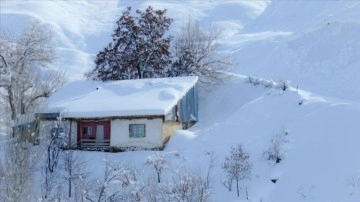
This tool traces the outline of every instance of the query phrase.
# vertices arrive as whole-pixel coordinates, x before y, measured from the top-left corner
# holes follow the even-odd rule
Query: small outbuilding
[[[51,96],[42,106],[38,117],[40,120],[40,135],[46,135],[59,130],[54,128],[55,125],[68,136],[68,146],[74,148],[108,148],[121,149],[132,148],[161,149],[171,136],[175,130],[188,128],[195,124],[198,120],[198,77],[193,77],[179,77],[113,81],[77,81],[69,84],[60,89]]]

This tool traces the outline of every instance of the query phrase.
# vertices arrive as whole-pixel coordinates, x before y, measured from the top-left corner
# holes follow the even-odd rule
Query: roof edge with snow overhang
[[[59,113],[62,118],[88,118],[111,117],[130,117],[159,116],[163,116],[170,112],[175,105],[186,95],[186,93],[196,85],[199,77],[193,76],[188,77],[155,78],[147,79],[126,80],[114,81],[105,81],[107,82],[89,80],[77,81],[70,83],[56,91],[41,107],[41,113]]]

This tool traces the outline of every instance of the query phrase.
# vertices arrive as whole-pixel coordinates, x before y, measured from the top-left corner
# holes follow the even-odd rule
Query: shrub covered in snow
[[[153,167],[155,170],[157,174],[157,180],[159,184],[161,181],[161,173],[163,169],[167,167],[167,163],[165,157],[158,152],[154,155],[150,156],[148,156],[145,162],[145,164],[146,164]]]
[[[134,191],[139,186],[137,179],[135,170],[131,168],[120,163],[115,163],[117,162],[112,163],[106,162],[105,172],[103,179],[97,179],[90,188],[89,186],[85,187],[86,194],[86,199],[90,201],[127,201],[131,198],[135,197],[136,198],[140,197],[139,192]]]
[[[286,80],[277,80],[279,81],[267,80],[262,78],[250,76],[248,78],[248,82],[256,86],[259,85],[261,85],[267,88],[271,88],[280,89],[284,91],[286,91],[290,86],[290,82]]]
[[[184,171],[180,172],[180,171],[176,172],[172,179],[172,182],[161,185],[161,190],[162,196],[165,201],[176,201],[180,202],[184,201],[193,202],[200,202],[207,201],[210,196],[210,190],[206,184],[206,180],[202,178],[200,174],[196,173],[183,169]]]
[[[226,174],[227,178],[223,182],[224,186],[230,190],[231,192],[232,188],[232,185],[234,180],[236,181],[237,195],[238,197],[239,195],[239,181],[246,178],[250,177],[251,174],[252,164],[249,160],[249,153],[244,150],[241,144],[239,144],[236,146],[231,147],[230,156],[229,156],[225,158],[225,162],[223,163],[222,168]]]
[[[280,162],[284,157],[283,145],[285,142],[285,140],[283,136],[281,135],[275,135],[271,140],[271,144],[268,149],[264,152],[264,156],[269,160],[271,160],[277,163],[281,163]]]

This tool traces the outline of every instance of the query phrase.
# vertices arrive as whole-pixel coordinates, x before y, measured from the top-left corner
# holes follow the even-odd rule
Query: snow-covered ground
[[[250,154],[250,159],[253,164],[252,177],[242,183],[247,186],[250,201],[286,202],[291,201],[332,201],[336,202],[360,201],[360,163],[358,159],[360,136],[360,67],[360,1],[193,1],[107,1],[103,3],[82,0],[74,2],[58,1],[0,1],[1,29],[8,28],[16,30],[28,19],[35,17],[53,26],[58,38],[60,55],[64,56],[57,65],[72,70],[73,80],[79,79],[84,72],[92,67],[92,56],[109,42],[113,22],[125,6],[131,5],[135,8],[143,8],[150,4],[157,8],[168,8],[168,15],[176,19],[172,32],[190,15],[200,21],[204,26],[212,23],[222,27],[224,36],[221,41],[225,51],[231,52],[238,63],[233,69],[234,77],[210,92],[202,92],[200,105],[200,122],[188,131],[180,131],[173,136],[163,153],[178,168],[185,166],[205,170],[208,165],[209,153],[214,153],[218,163],[214,170],[212,201],[245,201],[245,191],[241,189],[241,197],[236,197],[236,192],[230,192],[220,183],[223,176],[221,165],[233,145],[241,143]],[[121,153],[83,152],[88,160],[94,173],[102,175],[105,164],[104,159],[115,160],[132,163],[140,170],[151,173],[144,165],[145,159],[154,152],[147,151],[137,151]],[[293,87],[286,91],[247,84],[247,75],[276,80],[290,80]],[[275,136],[281,139],[284,158],[278,165],[266,159],[264,153],[271,145],[271,139]],[[277,183],[272,183],[270,179],[277,179]],[[15,21],[19,26],[11,26]],[[170,170],[164,172],[171,174]]]

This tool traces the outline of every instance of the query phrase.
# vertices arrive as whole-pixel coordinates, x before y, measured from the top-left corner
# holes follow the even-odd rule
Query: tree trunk
[[[72,155],[69,153],[71,152],[67,153],[67,157],[66,161],[67,159],[68,172],[69,176],[68,181],[68,195],[70,199],[72,195],[71,194],[72,182],[71,184],[72,178]]]
[[[46,166],[45,175],[45,187],[46,185],[45,190],[45,194],[44,198],[47,199],[48,191],[48,169]]]
[[[159,170],[157,173],[158,181],[159,184],[160,182],[160,174],[161,174]]]
[[[142,78],[142,74],[140,64],[136,64],[138,65],[136,66],[139,78],[140,80]]]
[[[247,186],[245,187],[246,193],[246,199],[249,200],[248,195],[248,193]]]
[[[71,178],[69,178],[68,181],[68,195],[70,199],[72,195],[71,194]]]
[[[23,94],[24,96],[23,92],[21,95],[20,104],[20,114],[23,115],[26,113],[26,108],[24,98]]]
[[[237,195],[239,198],[239,181],[240,180],[236,179],[236,183],[237,187],[236,185],[237,191]]]
[[[8,97],[8,101],[10,106],[11,114],[11,119],[14,120],[15,120],[16,116],[16,110],[15,106],[14,99],[13,91],[11,90],[12,88],[12,84],[10,84],[10,85],[7,89]]]

